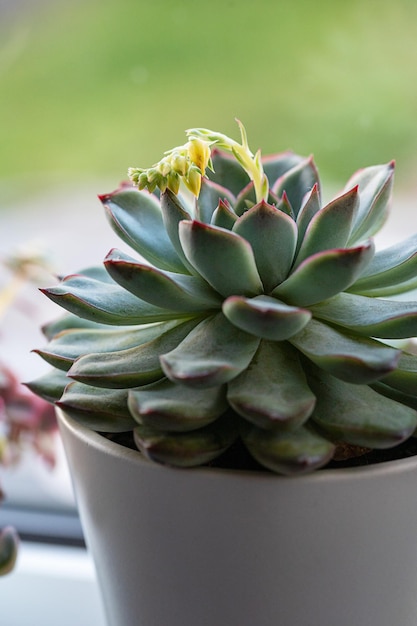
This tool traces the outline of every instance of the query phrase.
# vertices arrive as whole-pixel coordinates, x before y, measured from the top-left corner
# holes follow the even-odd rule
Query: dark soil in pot
[[[417,438],[412,437],[396,447],[382,450],[372,450],[358,449],[359,456],[349,456],[349,452],[344,451],[349,458],[343,458],[340,460],[333,460],[320,470],[355,467],[367,466],[411,457],[417,455]],[[229,469],[264,472],[269,472],[269,470],[260,465],[253,459],[240,441],[238,441],[219,457],[210,463],[208,466],[223,469]],[[101,433],[107,438],[121,445],[132,449],[138,451],[133,439],[131,431],[123,433],[113,434]],[[354,450],[350,451],[355,454]],[[341,456],[344,456],[343,451]]]

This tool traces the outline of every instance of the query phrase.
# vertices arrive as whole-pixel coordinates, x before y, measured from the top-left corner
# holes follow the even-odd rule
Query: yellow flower
[[[192,138],[188,143],[188,151],[191,162],[199,168],[202,176],[204,176],[206,168],[209,164],[211,156],[211,152],[210,148],[209,143],[199,138]]]
[[[194,195],[194,196],[198,197],[200,192],[201,186],[201,179],[202,177],[200,173],[199,168],[195,166],[191,166],[186,177],[184,181],[187,187]]]

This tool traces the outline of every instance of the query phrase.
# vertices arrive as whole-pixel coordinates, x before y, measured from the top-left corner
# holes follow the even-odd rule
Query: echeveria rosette
[[[377,253],[371,238],[381,227],[386,217],[393,176],[393,164],[367,168],[356,173],[339,196],[322,207],[318,174],[312,158],[304,159],[290,152],[263,158],[248,152],[259,172],[252,175],[236,147],[224,153],[219,134],[208,138],[212,149],[208,177],[201,176],[196,199],[179,187],[178,194],[167,186],[159,195],[125,186],[101,198],[112,228],[141,258],[112,249],[101,268],[88,269],[68,277],[45,293],[70,313],[44,328],[50,344],[38,352],[55,367],[52,374],[32,383],[31,387],[87,426],[106,433],[133,430],[136,445],[151,460],[183,467],[204,464],[218,457],[240,437],[250,454],[262,465],[281,474],[303,473],[327,465],[340,441],[367,448],[392,448],[412,435],[417,425],[417,357],[391,345],[417,335],[417,302],[387,298],[417,287],[417,236]],[[204,131],[197,129],[196,137],[204,137]],[[205,166],[210,160],[204,149]]]

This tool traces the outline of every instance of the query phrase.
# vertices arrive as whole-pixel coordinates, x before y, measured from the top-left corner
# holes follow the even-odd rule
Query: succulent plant
[[[54,367],[53,372],[30,384],[31,388],[88,427],[107,434],[132,430],[136,446],[147,457],[157,462],[184,467],[210,463],[234,446],[243,446],[260,465],[280,474],[304,473],[325,466],[342,446],[368,450],[394,447],[412,436],[417,425],[417,357],[411,353],[409,339],[417,334],[417,302],[396,297],[417,287],[417,236],[377,252],[372,239],[386,220],[393,179],[394,163],[364,168],[353,175],[342,192],[328,203],[322,203],[319,176],[313,160],[287,151],[264,158],[250,151],[244,127],[240,124],[241,142],[203,128],[187,131],[187,143],[170,151],[150,169],[129,169],[131,183],[100,197],[112,228],[141,258],[113,248],[104,261],[104,266],[85,269],[62,280],[58,285],[43,291],[68,313],[44,328],[49,344],[37,352]]]

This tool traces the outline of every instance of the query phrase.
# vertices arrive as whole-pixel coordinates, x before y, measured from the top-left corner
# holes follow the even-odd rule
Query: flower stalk
[[[255,193],[257,202],[268,201],[269,189],[268,180],[264,173],[259,149],[254,155],[249,147],[245,128],[241,122],[237,120],[241,136],[241,144],[226,135],[203,128],[193,128],[186,131],[188,141],[182,146],[167,151],[162,159],[150,168],[131,168],[127,171],[129,177],[139,190],[148,189],[151,193],[158,187],[162,193],[168,188],[177,196],[181,181],[198,198],[201,188],[201,180],[208,168],[214,171],[211,156],[211,152],[214,147],[233,154],[254,184]]]

